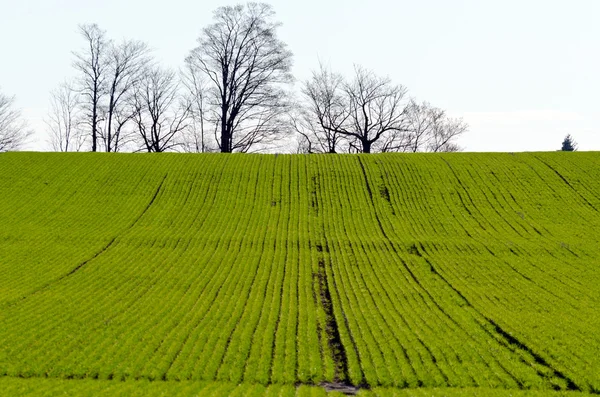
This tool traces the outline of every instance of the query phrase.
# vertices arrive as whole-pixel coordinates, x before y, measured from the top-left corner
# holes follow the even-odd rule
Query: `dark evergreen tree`
[[[561,150],[564,151],[573,151],[577,150],[577,145],[575,141],[573,139],[570,134],[568,134],[563,141]]]

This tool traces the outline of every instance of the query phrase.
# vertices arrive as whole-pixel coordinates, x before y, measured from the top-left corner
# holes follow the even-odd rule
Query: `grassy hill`
[[[600,393],[600,154],[594,153],[322,155],[241,155],[0,153],[0,387],[10,394],[205,395],[320,395],[340,385],[364,395],[535,395]]]

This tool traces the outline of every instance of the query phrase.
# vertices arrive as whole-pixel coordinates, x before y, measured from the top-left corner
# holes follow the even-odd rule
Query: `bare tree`
[[[351,143],[359,152],[371,153],[373,146],[387,134],[400,134],[405,131],[404,120],[404,107],[402,103],[407,90],[402,86],[393,84],[389,78],[382,78],[359,66],[355,66],[355,75],[352,82],[345,84],[344,91],[347,97],[349,113],[348,122],[340,128],[338,132],[355,141]]]
[[[80,32],[86,42],[86,49],[78,53],[74,53],[75,57],[74,66],[80,73],[79,84],[79,90],[83,97],[82,105],[86,110],[86,115],[91,131],[92,151],[97,151],[98,131],[102,113],[101,106],[101,102],[106,92],[106,88],[105,84],[108,64],[106,60],[108,48],[110,44],[105,35],[105,31],[101,30],[96,24],[80,25]]]
[[[17,109],[14,108],[14,97],[8,97],[0,92],[0,152],[16,150],[20,149],[27,139],[31,134],[31,132],[28,128],[26,123],[21,117],[21,112]]]
[[[123,130],[123,127],[133,116],[127,104],[128,95],[130,95],[133,87],[141,77],[141,72],[144,68],[145,64],[149,62],[148,53],[148,48],[146,44],[138,41],[125,41],[118,45],[112,45],[108,48],[106,61],[107,65],[106,73],[107,91],[108,101],[106,119],[106,129],[101,133],[104,143],[104,148],[106,152],[119,151],[120,135]]]
[[[310,140],[305,134],[299,133],[297,137],[294,153],[299,154],[312,154],[317,152],[313,149],[313,144]]]
[[[211,129],[212,124],[214,125],[216,132],[217,123],[213,123],[207,118],[209,117],[207,98],[207,84],[203,75],[199,69],[192,67],[190,63],[186,63],[185,68],[182,73],[182,83],[185,89],[185,95],[187,96],[190,106],[190,112],[191,120],[190,127],[186,132],[183,143],[183,147],[186,152],[190,152],[203,153],[209,151],[213,151],[211,146],[208,143],[208,139],[207,134]]]
[[[403,86],[393,84],[389,78],[382,78],[356,65],[355,74],[351,82],[345,82],[341,76],[327,71],[321,66],[320,71],[313,73],[313,77],[303,86],[303,94],[308,103],[306,109],[313,124],[304,123],[305,130],[313,130],[310,137],[304,132],[305,140],[327,148],[329,152],[334,152],[341,136],[348,141],[348,151],[368,153],[374,150],[381,151],[398,151],[404,143],[405,126],[403,101],[406,91]]]
[[[454,140],[468,130],[468,126],[461,118],[449,118],[444,115],[444,116],[434,123],[432,136],[426,149],[431,152],[454,152],[462,150],[454,141]]]
[[[122,103],[117,107],[115,109],[113,115],[113,129],[112,142],[113,142],[111,150],[114,152],[118,152],[129,148],[134,149],[130,146],[135,143],[137,137],[136,132],[136,125],[135,120],[136,114],[136,110],[133,90],[127,97],[127,101]]]
[[[181,97],[179,93],[179,86],[176,74],[168,70],[164,70],[157,66],[152,66],[145,74],[135,87],[132,102],[134,109],[134,120],[138,134],[142,141],[144,149],[150,152],[161,152],[174,149],[181,145],[180,136],[189,125],[190,112],[191,106],[189,102]]]
[[[60,151],[64,152],[81,150],[85,141],[85,136],[82,130],[82,118],[79,110],[80,102],[80,96],[69,83],[63,83],[55,90],[51,92],[50,107],[48,118],[46,121],[50,135],[50,143],[54,151]]]
[[[415,152],[426,151],[433,134],[434,126],[439,123],[444,116],[444,112],[440,109],[432,107],[428,102],[418,103],[412,99],[405,109],[405,117],[407,129],[407,133],[405,136],[405,144],[402,151]]]
[[[219,125],[216,137],[221,152],[248,151],[254,146],[267,145],[278,139],[286,130],[277,127],[288,108],[284,86],[293,81],[291,73],[292,54],[284,43],[277,38],[276,31],[280,24],[273,21],[274,12],[271,6],[263,3],[249,3],[245,5],[221,7],[214,12],[214,23],[206,27],[198,40],[199,46],[191,52],[186,61],[191,68],[201,71],[210,83],[208,102],[214,107],[212,111],[215,120]]]
[[[448,118],[444,110],[435,107],[426,102],[420,104],[412,100],[406,108],[406,121],[408,133],[405,136],[405,151],[416,152],[424,151],[433,152],[442,152],[457,151],[461,149],[454,142],[456,138],[467,130],[469,126],[460,119],[456,119]]]
[[[292,126],[302,137],[306,150],[310,153],[319,152],[336,153],[343,138],[342,131],[350,116],[349,111],[342,95],[343,79],[341,75],[333,73],[321,64],[319,71],[313,71],[312,78],[304,83],[302,91],[305,106],[298,106],[299,110],[291,115]]]
[[[343,77],[325,69],[322,65],[304,85],[302,91],[304,100],[303,105],[291,117],[293,126],[300,136],[298,150],[309,153],[318,152],[336,152],[339,147],[347,151],[367,153],[374,152],[456,151],[461,149],[454,142],[457,136],[467,130],[467,125],[460,119],[449,119],[443,110],[432,106],[427,101],[420,104],[413,100],[404,103],[406,90],[403,86],[393,84],[389,78],[378,77],[372,72],[355,65],[355,75],[351,82],[344,81]]]

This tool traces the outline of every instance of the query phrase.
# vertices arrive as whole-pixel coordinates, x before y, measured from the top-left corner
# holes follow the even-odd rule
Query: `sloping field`
[[[0,387],[10,395],[99,395],[322,395],[340,385],[346,393],[407,396],[522,395],[579,395],[600,392],[600,153],[348,155],[284,155],[82,154],[0,153]]]

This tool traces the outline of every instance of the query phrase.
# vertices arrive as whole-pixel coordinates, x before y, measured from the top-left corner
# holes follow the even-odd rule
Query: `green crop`
[[[317,155],[9,153],[0,154],[0,395],[322,395],[351,390],[365,396],[563,395],[600,392],[600,155],[583,153]]]

